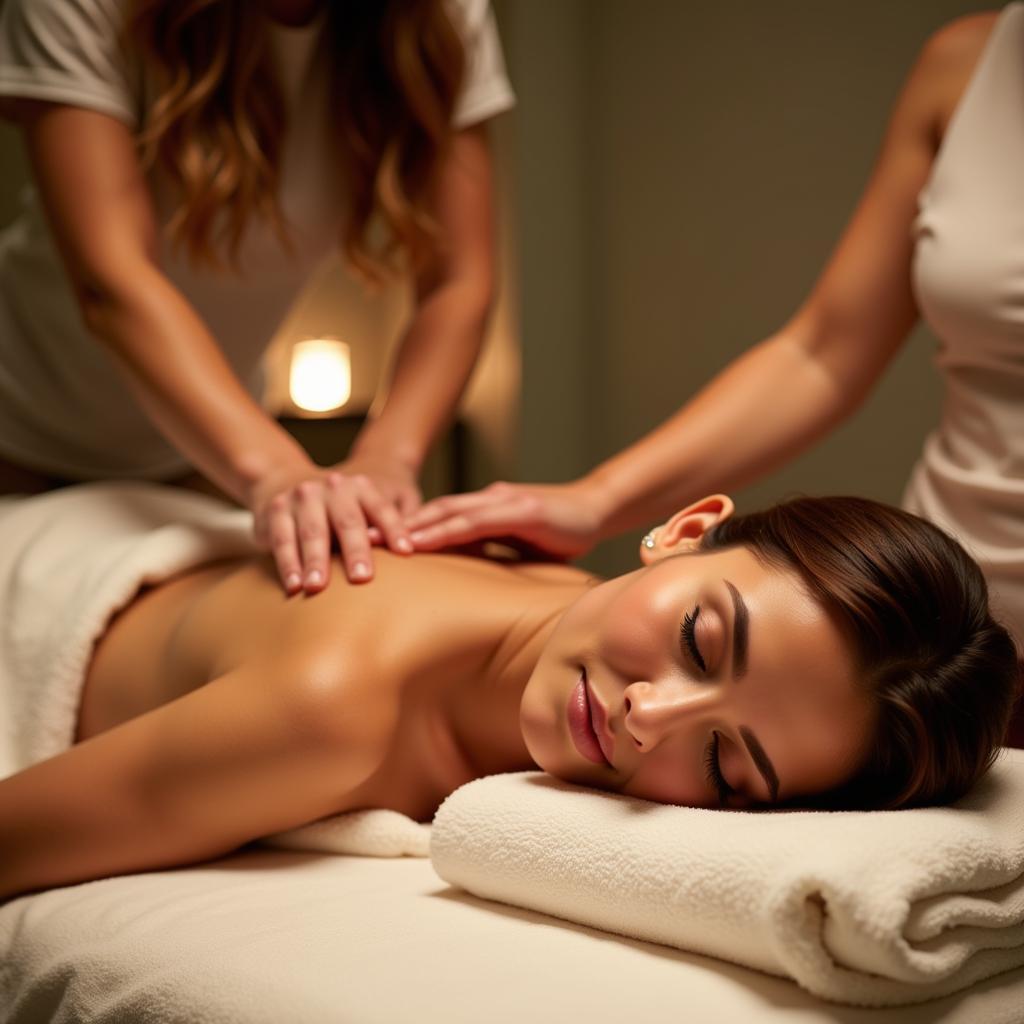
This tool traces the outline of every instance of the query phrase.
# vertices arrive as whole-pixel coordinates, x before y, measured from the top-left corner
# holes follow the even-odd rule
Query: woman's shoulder
[[[442,565],[447,562],[453,572],[466,574],[468,580],[487,576],[500,586],[509,586],[518,583],[532,584],[544,587],[584,587],[600,581],[593,574],[570,564],[546,558],[542,552],[517,547],[499,540],[485,540],[467,546],[451,554],[419,554],[417,559],[437,559]]]
[[[574,566],[559,562],[523,561],[514,566],[515,573],[522,579],[545,584],[561,586],[590,586],[602,581],[599,578],[588,572]]]
[[[931,33],[922,45],[906,86],[905,98],[910,107],[918,112],[937,141],[941,139],[985,50],[994,28],[1003,12],[988,11],[958,17],[942,25]]]
[[[974,14],[964,14],[939,27],[926,40],[921,52],[921,59],[937,74],[970,75],[984,50],[993,29],[1004,11],[987,10]]]

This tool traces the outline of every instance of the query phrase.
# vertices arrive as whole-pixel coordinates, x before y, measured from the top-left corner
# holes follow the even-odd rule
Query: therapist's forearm
[[[387,398],[379,414],[369,421],[353,445],[353,454],[385,458],[398,461],[417,473],[435,440],[451,421],[477,361],[487,324],[491,299],[490,289],[477,282],[453,282],[440,286],[422,300],[400,344],[391,375]]]
[[[157,427],[184,456],[221,488],[242,503],[248,503],[253,488],[271,474],[304,464],[306,458],[299,445],[263,411],[242,385],[199,316],[155,265],[136,266],[124,281],[109,281],[83,302],[83,315],[91,333],[110,351],[126,373],[135,396]]]
[[[707,494],[739,488],[785,463],[851,413],[863,398],[864,388],[842,381],[810,347],[784,331],[763,341],[730,365],[669,420],[635,444],[595,468],[579,482],[592,495],[602,522],[602,538],[657,521]]]

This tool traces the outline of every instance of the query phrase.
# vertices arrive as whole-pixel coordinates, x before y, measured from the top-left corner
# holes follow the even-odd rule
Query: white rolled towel
[[[793,979],[819,998],[865,1006],[902,1005],[940,997],[1024,964],[1024,751],[1006,751],[972,793],[954,806],[887,812],[736,812],[673,807],[574,787],[537,772],[490,776],[459,788],[440,807],[431,830],[431,858],[442,879],[475,895],[542,912],[588,926],[731,961]]]

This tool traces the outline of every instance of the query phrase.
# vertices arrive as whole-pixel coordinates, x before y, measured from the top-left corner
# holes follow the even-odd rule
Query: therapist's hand
[[[327,469],[312,465],[292,470],[287,476],[265,481],[255,492],[252,505],[257,543],[272,552],[285,592],[313,594],[325,589],[330,580],[330,554],[332,539],[336,538],[347,577],[353,583],[365,583],[373,578],[370,529],[378,542],[401,554],[409,554],[414,550],[403,520],[420,506],[421,495],[413,472],[399,463],[384,459],[354,458]]]
[[[406,522],[422,505],[422,496],[415,473],[400,461],[377,456],[363,455],[352,457],[333,467],[333,474],[340,474],[351,487],[363,514],[363,525],[353,530],[347,537],[338,532],[346,572],[351,582],[359,582],[372,577],[371,543],[382,544],[397,554],[411,554],[414,549]],[[355,567],[364,562],[369,568],[369,576]]]
[[[578,482],[552,485],[497,482],[480,491],[441,497],[426,503],[405,522],[417,550],[428,551],[467,544],[489,538],[516,539],[552,558],[568,560],[586,553],[600,540],[601,519],[593,494]]]

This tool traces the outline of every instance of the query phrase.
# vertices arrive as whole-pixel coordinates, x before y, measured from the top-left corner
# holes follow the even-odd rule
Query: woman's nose
[[[624,725],[636,748],[645,752],[651,751],[667,737],[702,713],[714,698],[714,688],[680,680],[640,681],[629,684],[624,693]]]

